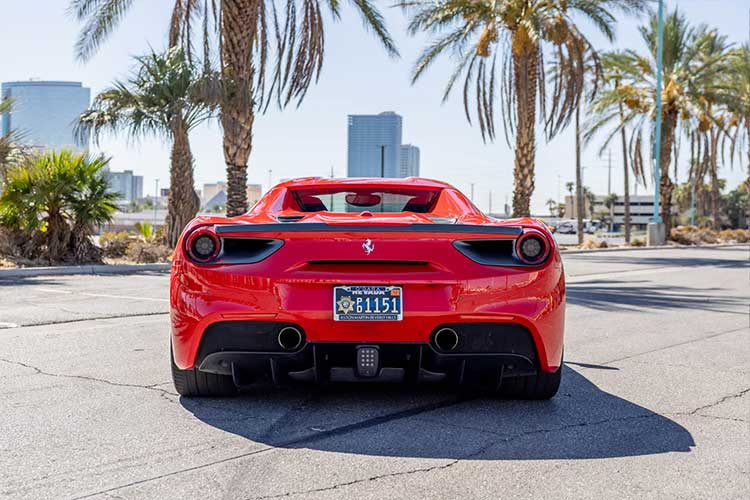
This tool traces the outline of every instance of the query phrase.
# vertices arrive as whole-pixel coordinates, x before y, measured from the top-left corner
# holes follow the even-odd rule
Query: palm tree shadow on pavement
[[[566,291],[566,300],[569,305],[576,305],[602,311],[643,311],[643,309],[690,309],[733,314],[746,314],[747,297],[729,295],[720,288],[702,288],[668,285],[646,281],[591,280],[569,284]]]
[[[671,419],[600,389],[579,373],[566,367],[560,392],[550,401],[509,401],[486,397],[461,397],[454,392],[419,387],[357,386],[314,388],[260,386],[235,399],[197,399],[182,397],[179,403],[202,422],[253,441],[281,448],[302,448],[342,453],[377,456],[489,460],[582,459],[636,456],[674,452],[689,452],[695,444],[690,433]]]

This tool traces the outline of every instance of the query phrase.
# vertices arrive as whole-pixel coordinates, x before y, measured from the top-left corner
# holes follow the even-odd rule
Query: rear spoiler
[[[440,233],[468,233],[513,236],[520,236],[523,231],[521,227],[513,226],[499,226],[464,224],[439,224],[417,223],[402,225],[379,225],[374,224],[362,225],[341,225],[321,223],[302,223],[298,224],[282,223],[274,223],[252,224],[243,223],[239,224],[220,224],[213,227],[218,235],[227,234],[265,233],[280,232],[368,232],[372,233],[395,232]]]

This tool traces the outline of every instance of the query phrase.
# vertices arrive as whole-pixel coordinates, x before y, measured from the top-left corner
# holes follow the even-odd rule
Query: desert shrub
[[[744,243],[750,241],[750,229],[726,229],[719,232],[719,238],[724,242],[730,242],[734,241],[740,243]]]
[[[99,245],[103,252],[104,257],[113,258],[123,257],[125,255],[130,243],[137,239],[133,234],[123,231],[121,232],[113,232],[103,233],[99,238]]]
[[[645,240],[644,240],[636,238],[631,240],[630,245],[634,247],[641,247],[645,246],[646,243]]]
[[[608,243],[604,240],[598,241],[594,239],[587,239],[579,248],[586,249],[591,249],[608,248]]]
[[[672,229],[670,233],[670,240],[683,245],[698,245],[703,243],[710,244],[719,243],[720,241],[718,233],[712,229],[706,228],[699,228],[695,226],[679,226]]]
[[[135,240],[130,242],[125,253],[125,257],[138,263],[149,263],[166,262],[170,261],[172,251],[165,245],[157,243]]]

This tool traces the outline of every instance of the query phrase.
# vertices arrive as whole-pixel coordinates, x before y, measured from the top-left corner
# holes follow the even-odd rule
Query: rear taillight
[[[541,233],[535,230],[525,230],[523,234],[516,240],[515,248],[517,257],[526,264],[533,265],[538,265],[545,261],[550,251],[550,246],[546,237]]]
[[[185,247],[186,253],[193,262],[200,264],[248,264],[260,262],[278,250],[283,244],[283,240],[264,238],[251,238],[227,236],[219,237],[214,231],[212,226],[206,226],[197,229],[187,236]]]
[[[200,263],[207,263],[215,259],[219,254],[221,250],[221,243],[218,237],[212,229],[202,228],[195,231],[189,236],[186,247],[188,254],[193,261]]]

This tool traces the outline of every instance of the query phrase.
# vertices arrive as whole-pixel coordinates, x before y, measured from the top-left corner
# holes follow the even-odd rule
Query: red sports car
[[[447,382],[492,388],[505,398],[544,399],[554,396],[560,384],[563,347],[565,292],[563,266],[554,241],[545,224],[530,218],[497,221],[481,213],[460,191],[445,183],[423,179],[341,179],[303,178],[283,183],[270,190],[246,215],[234,218],[199,216],[184,231],[174,255],[171,276],[172,373],[176,391],[185,396],[225,396],[265,376],[275,383],[302,381],[323,383],[340,381]]]

